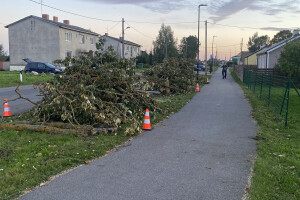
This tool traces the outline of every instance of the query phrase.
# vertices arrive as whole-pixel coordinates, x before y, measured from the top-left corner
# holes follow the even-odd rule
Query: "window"
[[[84,44],[85,43],[85,39],[84,35],[80,34],[79,35],[79,39],[81,44]]]
[[[45,69],[47,67],[42,63],[38,63],[38,69]]]
[[[95,38],[91,37],[90,40],[91,45],[94,45],[95,43]]]
[[[72,40],[72,33],[70,32],[66,32],[65,35],[65,40],[71,42]]]
[[[35,30],[35,21],[33,21],[35,20],[31,21],[31,29],[32,31]]]
[[[129,46],[127,46],[127,51],[129,51]]]
[[[68,57],[72,57],[72,51],[66,51],[65,56]]]

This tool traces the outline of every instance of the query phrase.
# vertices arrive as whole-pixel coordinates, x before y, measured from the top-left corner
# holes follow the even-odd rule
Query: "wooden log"
[[[0,123],[0,128],[8,130],[13,130],[20,131],[27,130],[39,132],[44,132],[52,134],[61,135],[71,135],[82,136],[97,135],[104,134],[108,132],[113,132],[117,130],[117,128],[94,128],[91,126],[83,126],[77,129],[67,129],[50,126],[42,125],[19,124]]]

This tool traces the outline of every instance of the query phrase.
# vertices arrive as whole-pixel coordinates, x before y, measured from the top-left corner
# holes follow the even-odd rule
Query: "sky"
[[[200,59],[204,59],[205,47],[205,25],[204,21],[208,21],[207,30],[207,35],[208,57],[212,52],[212,42],[214,36],[214,54],[221,59],[228,59],[241,51],[241,44],[243,40],[242,51],[247,50],[247,43],[250,37],[257,31],[259,36],[263,35],[267,35],[272,39],[275,34],[282,30],[300,28],[300,0],[213,0],[179,0],[175,1],[169,0],[43,0],[44,7],[40,5],[41,0],[0,0],[1,5],[0,20],[0,43],[9,54],[8,31],[4,26],[30,15],[41,16],[41,14],[49,14],[51,19],[56,15],[60,22],[67,19],[70,20],[70,24],[84,28],[89,29],[102,35],[106,33],[114,37],[120,37],[122,32],[122,17],[125,21],[125,27],[131,27],[125,30],[125,39],[142,45],[142,50],[152,51],[153,46],[153,42],[156,38],[162,23],[171,26],[178,45],[183,37],[187,37],[191,35],[197,36],[198,32],[197,19],[198,21],[198,4],[204,4],[208,5],[200,7]]]

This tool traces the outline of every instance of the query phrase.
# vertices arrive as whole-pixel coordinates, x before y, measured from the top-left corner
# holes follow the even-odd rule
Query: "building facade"
[[[270,68],[274,68],[278,63],[281,53],[284,49],[284,48],[287,43],[295,41],[300,39],[300,35],[298,34],[297,34],[292,37],[287,39],[286,39],[263,50],[257,54],[258,68],[266,69]]]
[[[68,56],[75,56],[92,51],[92,52],[96,51],[96,43],[98,40],[98,34],[86,29],[71,25],[69,20],[64,20],[63,23],[59,22],[57,17],[53,17],[53,21],[49,19],[49,15],[43,14],[42,18],[35,16],[29,16],[6,26],[8,28],[9,36],[9,43],[10,61],[11,69],[22,69],[27,63],[21,59],[28,58],[36,62],[47,62],[51,63],[55,60],[60,59],[64,59]]]
[[[252,53],[252,54],[249,55],[245,57],[245,61],[244,65],[250,65],[254,66],[252,65],[257,65],[258,61],[257,54],[262,51],[264,50],[262,49],[261,49],[257,51]]]
[[[122,38],[117,38],[109,36],[108,36],[107,32],[106,34],[100,37],[103,39],[104,39],[104,45],[103,50],[105,51],[111,46],[114,50],[116,53],[118,58],[122,58],[122,42],[123,42]],[[141,45],[125,40],[124,41],[124,56],[127,60],[128,59],[134,58],[140,55],[140,49]]]

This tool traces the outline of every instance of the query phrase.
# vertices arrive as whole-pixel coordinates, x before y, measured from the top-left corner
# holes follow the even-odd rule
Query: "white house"
[[[287,43],[295,41],[300,39],[300,35],[298,34],[294,34],[294,36],[286,39],[265,49],[257,54],[257,62],[258,68],[274,68],[278,63],[278,61],[280,57],[281,52],[284,50],[284,47]]]
[[[99,37],[99,34],[77,26],[71,25],[69,20],[63,20],[63,22],[59,22],[57,17],[53,16],[53,20],[49,19],[49,15],[43,14],[42,18],[32,15],[19,20],[6,26],[8,28],[9,36],[9,48],[11,69],[16,70],[22,70],[26,64],[22,59],[27,58],[37,62],[47,62],[51,63],[55,60],[60,59],[65,59],[66,56],[76,56],[83,53],[96,51],[96,43]]]
[[[122,38],[117,38],[109,36],[107,33],[99,38],[104,38],[104,51],[106,50],[111,46],[112,46],[117,55],[118,59],[122,57],[122,42],[123,42]],[[134,58],[140,55],[140,49],[141,45],[125,40],[124,41],[124,56],[127,60],[128,59]]]

